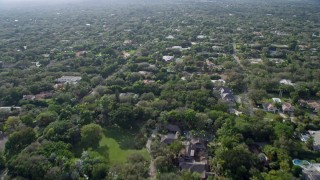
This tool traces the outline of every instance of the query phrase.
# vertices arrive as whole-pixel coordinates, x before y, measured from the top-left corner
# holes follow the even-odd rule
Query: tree
[[[183,180],[187,179],[190,180],[200,180],[201,178],[200,174],[196,172],[192,172],[184,170],[180,172],[182,173],[181,174],[179,178],[179,179]]]
[[[294,132],[294,128],[290,125],[285,123],[280,122],[276,122],[275,126],[274,127],[274,133],[277,139],[278,139],[283,136],[289,138],[291,138],[292,137]]]
[[[157,175],[157,179],[162,180],[176,180],[180,177],[174,173],[160,173],[158,174]]]
[[[170,151],[174,154],[178,154],[180,151],[180,150],[184,148],[184,145],[179,141],[178,140],[174,141],[172,144],[171,143],[169,147]]]
[[[59,167],[53,167],[51,168],[49,169],[51,170],[47,170],[49,171],[45,174],[44,179],[49,180],[62,180],[63,178],[63,174],[62,176],[63,172],[62,169]]]
[[[97,124],[92,123],[87,125],[86,125],[81,128],[81,141],[85,147],[98,147],[99,145],[99,143],[103,136],[102,130],[101,126]]]
[[[235,179],[248,178],[249,176],[249,170],[251,166],[255,164],[255,163],[254,159],[252,155],[245,145],[240,144],[231,149],[223,148],[224,147],[218,148],[215,152],[216,156],[215,157],[215,166],[217,167],[221,166],[225,175],[226,176]]]
[[[55,159],[60,158],[73,158],[73,155],[70,150],[71,150],[71,145],[69,144],[67,144],[61,141],[57,142],[51,141],[47,141],[43,142],[37,151],[38,153],[47,157],[47,158],[52,157],[53,153]]]
[[[6,163],[4,154],[1,152],[0,153],[0,170],[3,170],[5,167],[5,163]]]
[[[45,111],[47,112],[43,112],[39,114],[36,118],[37,122],[40,128],[41,127],[45,127],[51,123],[52,122],[53,122],[58,119],[58,114],[56,112],[50,111]]]
[[[267,94],[266,90],[258,89],[253,89],[249,91],[249,96],[256,104],[260,102],[263,98],[267,97],[268,94]]]
[[[21,153],[16,157],[15,157],[8,162],[8,168],[12,175],[13,174],[19,176],[21,176],[28,179],[32,179],[39,180],[44,179],[45,174],[51,169],[51,166],[49,161],[44,156],[40,155],[31,155],[27,153]]]
[[[56,141],[64,141],[64,142],[73,144],[73,145],[78,143],[81,137],[80,130],[80,129],[69,121],[64,121],[60,120],[62,121],[56,121],[51,123],[47,126],[43,132],[44,137],[49,140]]]
[[[271,171],[268,172],[270,173],[262,173],[263,179],[268,180],[295,180],[299,178],[296,178],[291,174],[287,172],[282,171],[278,170],[280,171],[271,170]]]
[[[97,180],[104,179],[106,177],[107,173],[108,166],[106,164],[102,163],[96,163],[98,164],[94,164],[92,167],[92,171],[91,173],[92,175],[92,179]]]
[[[36,135],[33,129],[28,127],[19,131],[12,133],[9,137],[7,142],[5,146],[5,150],[6,154],[10,156],[15,154],[19,152],[26,147],[36,139]]]
[[[119,125],[119,126],[127,129],[130,128],[135,125],[134,120],[136,119],[135,117],[136,115],[134,111],[134,107],[130,105],[126,104],[123,104],[118,107],[118,108],[111,111],[109,115],[110,115],[111,122],[115,124]]]
[[[312,136],[310,136],[306,143],[306,146],[309,148],[307,149],[313,150],[314,144],[314,137]]]
[[[172,168],[172,164],[168,158],[163,156],[158,156],[154,161],[155,166],[158,171],[163,172],[170,172]]]
[[[5,121],[4,129],[7,134],[10,134],[14,132],[20,130],[18,129],[22,128],[22,124],[20,119],[19,118],[19,117],[10,116],[10,118],[9,116],[6,122]]]

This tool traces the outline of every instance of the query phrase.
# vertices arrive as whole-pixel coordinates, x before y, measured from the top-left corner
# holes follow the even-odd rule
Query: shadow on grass
[[[103,145],[105,146],[99,146],[99,147],[95,149],[98,153],[107,159],[109,159],[109,152],[108,154],[109,150],[109,149],[107,145]]]
[[[125,150],[132,149],[136,149],[135,146],[135,139],[134,139],[136,134],[135,132],[121,129],[119,128],[112,128],[114,129],[109,129],[104,131],[104,135],[108,138],[112,138],[116,140],[119,145],[121,149]]]

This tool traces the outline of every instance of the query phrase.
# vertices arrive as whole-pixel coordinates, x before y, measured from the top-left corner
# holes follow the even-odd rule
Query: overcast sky
[[[89,1],[87,0],[0,0],[0,6],[3,5],[1,6],[24,5],[35,5],[39,4],[43,5],[48,4],[63,4],[77,2]]]

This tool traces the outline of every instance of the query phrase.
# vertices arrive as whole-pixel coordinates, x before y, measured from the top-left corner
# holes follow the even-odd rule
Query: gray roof
[[[181,169],[182,170],[187,170],[191,172],[196,172],[201,174],[201,178],[205,178],[206,174],[207,166],[208,165],[204,163],[200,163],[192,162],[194,163],[188,162],[181,162],[179,165],[179,166]]]
[[[55,80],[58,82],[63,82],[61,83],[68,82],[77,82],[81,80],[82,78],[79,76],[62,76],[62,77]]]
[[[312,170],[303,170],[303,178],[306,180],[319,180],[320,178],[320,172]]]
[[[179,126],[171,124],[167,124],[169,125],[165,125],[164,128],[169,131],[172,132],[180,132],[180,130]]]
[[[178,139],[177,138],[176,134],[170,133],[166,135],[165,135],[161,138],[161,142],[167,144],[171,144],[174,140]]]
[[[320,131],[311,131],[310,129],[309,133],[314,139],[314,150],[320,151]]]

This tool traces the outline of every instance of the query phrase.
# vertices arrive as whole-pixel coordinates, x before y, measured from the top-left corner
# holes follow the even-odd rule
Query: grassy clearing
[[[129,54],[132,55],[136,53],[136,50],[132,50],[128,51]]]
[[[143,155],[146,159],[150,159],[149,155],[146,149],[136,150],[134,147],[134,134],[131,133],[127,131],[124,131],[119,129],[115,129],[113,130],[106,130],[102,139],[100,142],[100,147],[96,150],[101,154],[106,156],[108,152],[109,159],[111,164],[122,163],[126,162],[127,157],[131,154],[135,153],[139,153]]]
[[[276,116],[277,118],[278,114],[270,113],[272,112],[267,112],[265,117],[263,118],[266,120],[273,121],[275,118]]]

